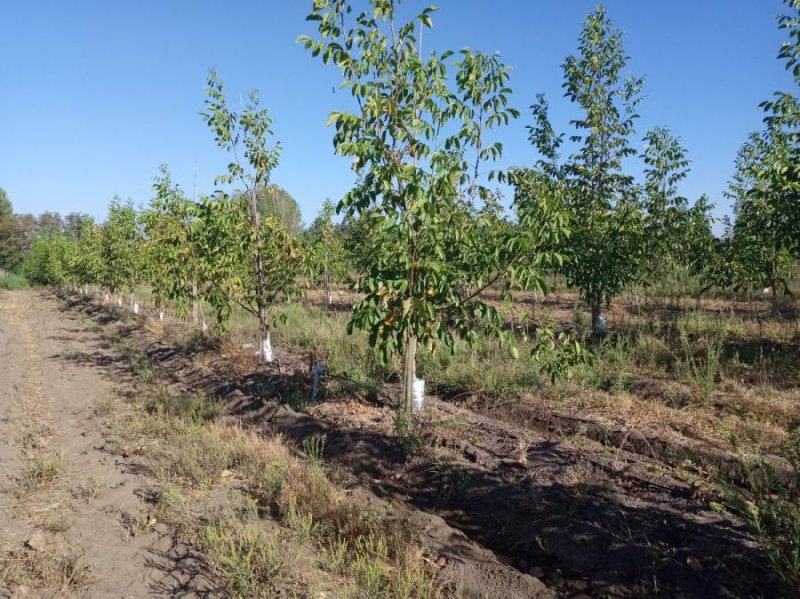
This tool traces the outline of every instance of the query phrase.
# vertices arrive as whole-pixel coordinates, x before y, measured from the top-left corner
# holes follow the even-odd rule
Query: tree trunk
[[[416,377],[416,365],[417,339],[415,335],[410,335],[407,340],[404,358],[403,406],[410,415],[413,411],[413,388]]]
[[[325,282],[326,300],[326,305],[329,310],[332,306],[331,278],[328,270],[326,267],[324,275]]]
[[[198,294],[197,284],[193,282],[192,287],[192,293],[193,303],[192,308],[193,324],[196,326],[198,323],[199,311],[199,307],[197,298]]]
[[[264,258],[262,249],[257,240],[256,245],[255,265],[256,285],[256,303],[259,326],[259,356],[261,364],[273,362],[270,328],[267,320],[265,296]],[[250,192],[250,199],[251,223],[257,238],[260,233],[260,217],[257,199],[257,186],[254,182]]]
[[[599,325],[599,321],[601,313],[601,301],[593,300],[590,302],[591,312],[592,331],[596,334],[600,332],[598,329]]]
[[[778,314],[779,310],[778,309],[778,300],[777,281],[773,280],[771,284],[771,294],[772,310],[773,314]]]

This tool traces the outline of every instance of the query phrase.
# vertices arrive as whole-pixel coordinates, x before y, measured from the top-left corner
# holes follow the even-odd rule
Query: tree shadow
[[[145,560],[145,566],[158,574],[151,575],[150,588],[153,596],[174,599],[182,598],[203,599],[220,598],[228,596],[225,590],[213,584],[207,577],[210,567],[201,554],[169,534],[162,534],[148,550],[149,554]]]

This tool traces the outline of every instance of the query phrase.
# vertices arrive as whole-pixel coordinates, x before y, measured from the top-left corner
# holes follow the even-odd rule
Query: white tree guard
[[[425,395],[425,383],[424,379],[419,379],[415,378],[412,387],[412,410],[414,414],[419,413],[424,409]]]
[[[271,336],[269,332],[268,332],[265,339],[263,340],[262,349],[262,354],[266,363],[272,363],[274,358],[273,354],[273,350],[271,342]]]

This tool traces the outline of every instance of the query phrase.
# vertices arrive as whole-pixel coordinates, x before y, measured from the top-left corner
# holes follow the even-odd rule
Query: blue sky
[[[299,201],[306,223],[311,221],[326,197],[338,199],[353,181],[348,160],[333,155],[331,130],[324,126],[329,111],[348,106],[347,94],[337,90],[339,71],[310,57],[295,40],[300,33],[314,34],[312,24],[304,21],[312,0],[209,1],[165,0],[1,0],[0,12],[3,34],[0,38],[0,186],[6,189],[17,212],[80,211],[102,218],[114,194],[144,204],[151,196],[152,179],[161,163],[169,165],[175,179],[191,194],[195,179],[198,193],[213,191],[213,178],[224,171],[227,156],[214,145],[211,134],[200,118],[208,69],[215,66],[232,100],[256,87],[272,113],[276,135],[285,149],[273,178]],[[721,215],[729,210],[723,193],[737,150],[749,131],[759,128],[762,116],[757,104],[777,90],[790,88],[790,78],[776,57],[782,38],[774,19],[784,6],[780,0],[609,0],[605,4],[614,23],[624,30],[630,71],[646,75],[638,138],[652,125],[666,125],[682,139],[692,163],[692,172],[680,190],[692,200],[707,192]],[[503,131],[504,165],[531,163],[533,156],[524,127],[529,121],[527,108],[538,91],[547,93],[556,130],[566,130],[574,109],[563,96],[561,62],[576,49],[581,25],[596,3],[585,0],[440,0],[432,32],[426,33],[425,48],[470,48],[499,53],[512,68],[512,104],[523,111],[523,118]],[[407,0],[407,7],[421,7],[429,3]]]

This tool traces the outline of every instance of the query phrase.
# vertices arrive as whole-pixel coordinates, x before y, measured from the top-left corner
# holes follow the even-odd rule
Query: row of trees
[[[341,70],[342,86],[351,92],[350,105],[330,114],[336,152],[351,159],[357,182],[336,206],[328,202],[309,230],[301,235],[298,216],[271,185],[270,176],[280,157],[281,145],[272,142],[272,124],[255,91],[239,113],[231,111],[216,73],[210,73],[203,117],[218,145],[232,156],[228,171],[215,181],[239,189],[189,200],[164,167],[155,182],[152,202],[138,213],[130,203],[113,202],[104,226],[88,223],[80,236],[51,235],[35,245],[25,265],[34,281],[100,285],[112,291],[133,291],[141,281],[151,285],[158,304],[169,301],[185,311],[201,300],[212,306],[222,327],[236,305],[258,319],[261,360],[271,362],[270,313],[275,304],[298,295],[301,276],[325,283],[327,292],[344,279],[363,297],[353,308],[349,328],[364,330],[384,360],[403,355],[405,404],[411,407],[418,348],[452,350],[458,337],[475,346],[483,333],[496,336],[515,354],[515,342],[497,309],[483,299],[486,288],[498,289],[505,301],[521,288],[546,293],[545,274],[560,271],[591,307],[593,326],[599,327],[601,310],[628,285],[654,282],[680,265],[714,286],[776,285],[798,254],[798,96],[782,93],[768,104],[765,131],[752,137],[740,154],[731,188],[736,220],[721,240],[711,234],[710,202],[702,197],[692,204],[677,191],[690,165],[679,139],[663,126],[645,132],[638,150],[634,143],[643,79],[629,74],[620,30],[614,28],[602,5],[589,16],[579,38],[579,49],[563,63],[565,97],[579,109],[570,137],[557,133],[549,119],[547,99],[540,95],[533,104],[529,138],[538,155],[530,166],[497,171],[493,166],[503,153],[499,132],[520,113],[510,106],[509,68],[496,56],[471,51],[422,53],[422,33],[432,26],[433,7],[399,23],[396,0],[371,0],[371,11],[355,13],[346,0],[316,0],[308,20],[316,24],[318,36],[300,38],[312,55]],[[781,52],[798,81],[798,0],[786,0],[794,14],[780,20],[790,37]],[[515,193],[506,213],[495,180],[510,184]],[[643,181],[630,175],[631,160],[643,161]],[[342,225],[333,224],[334,211],[344,216]]]
[[[87,216],[80,213],[70,213],[63,217],[58,212],[45,212],[38,216],[14,213],[12,202],[5,190],[0,187],[0,270],[15,272],[20,270],[26,255],[36,238],[58,233],[68,237],[78,237]]]
[[[737,155],[735,171],[728,194],[733,203],[734,221],[726,223],[726,232],[717,247],[718,266],[712,273],[717,284],[745,288],[763,285],[770,286],[774,299],[781,291],[789,293],[788,282],[800,253],[800,93],[800,0],[785,0],[792,12],[779,16],[779,27],[786,32],[788,38],[782,45],[779,56],[793,77],[795,90],[775,93],[772,99],[760,104],[765,113],[764,129],[750,134]]]

